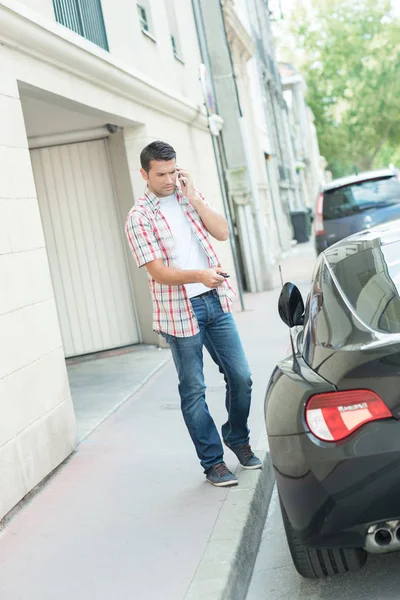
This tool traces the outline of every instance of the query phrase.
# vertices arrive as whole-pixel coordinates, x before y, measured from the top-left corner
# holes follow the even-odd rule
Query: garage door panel
[[[60,233],[60,243],[62,247],[63,267],[63,273],[67,273],[69,285],[65,287],[65,293],[67,297],[67,303],[70,309],[70,324],[75,332],[73,354],[82,354],[85,348],[91,343],[91,334],[89,326],[89,315],[87,309],[87,296],[85,292],[81,270],[85,260],[85,254],[82,250],[83,242],[83,232],[79,229],[75,213],[80,199],[77,195],[76,181],[70,155],[67,146],[62,147],[48,150],[50,156],[49,167],[54,174],[58,203],[53,206],[52,211],[54,221],[58,219],[58,229]]]
[[[90,231],[87,227],[88,221],[84,212],[87,205],[93,197],[93,191],[87,196],[84,188],[81,184],[87,175],[82,169],[79,158],[79,152],[75,152],[75,147],[65,146],[60,149],[62,163],[68,165],[69,172],[64,174],[67,181],[71,180],[71,199],[69,203],[69,213],[71,224],[72,242],[71,253],[75,252],[75,262],[74,269],[77,275],[76,288],[79,292],[77,309],[79,314],[84,346],[86,347],[91,344],[95,347],[102,347],[111,334],[107,330],[107,320],[99,321],[97,317],[97,307],[98,299],[102,297],[102,290],[93,288],[90,257],[87,252],[87,242],[90,237]]]
[[[102,162],[103,157],[99,157],[99,149],[95,148],[95,153],[89,153],[86,147],[83,151],[83,165],[92,176],[86,180],[87,190],[87,195],[94,194],[96,201],[89,206],[94,246],[93,247],[93,254],[97,255],[94,284],[97,288],[102,289],[107,286],[107,293],[103,294],[100,305],[103,313],[103,317],[108,323],[111,338],[117,335],[121,335],[116,310],[118,299],[114,294],[114,284],[112,280],[112,270],[117,268],[115,257],[118,253],[118,242],[115,246],[113,231],[109,226],[111,215],[104,190],[108,188],[109,182],[104,179],[103,173],[99,172],[97,177],[93,177],[94,163]],[[110,243],[107,245],[101,242],[107,238]],[[110,189],[109,194],[114,193]]]
[[[60,229],[60,219],[54,218],[50,204],[49,198],[51,198],[52,207],[56,206],[55,214],[58,215],[58,201],[54,177],[52,170],[48,171],[46,167],[49,159],[44,153],[32,152],[31,156],[37,192],[39,200],[43,228],[45,233],[46,245],[54,292],[56,299],[59,318],[61,324],[65,323],[71,318],[70,309],[68,305],[65,289],[71,286],[71,282],[68,279],[68,272],[63,273],[63,269],[58,267],[65,261],[63,254],[64,248],[62,244],[62,239],[63,233]],[[72,327],[63,327],[63,340],[64,346],[69,348],[73,347]]]
[[[91,250],[92,256],[96,256],[96,267],[93,272],[95,288],[102,289],[107,286],[107,293],[103,294],[100,305],[104,321],[107,321],[113,345],[117,345],[114,340],[118,337],[123,338],[127,334],[119,323],[118,316],[123,310],[121,306],[122,298],[115,293],[114,273],[118,280],[122,280],[121,275],[121,268],[125,270],[125,261],[119,231],[109,226],[113,219],[112,208],[107,200],[107,195],[113,195],[113,190],[109,179],[104,172],[98,173],[98,177],[94,177],[94,164],[106,162],[107,158],[104,147],[95,147],[95,152],[89,153],[87,147],[82,150],[82,163],[84,167],[91,175],[86,181],[86,195],[94,194],[96,202],[89,205],[90,217],[92,232],[93,246]],[[126,296],[125,287],[125,281],[121,281],[122,294]],[[108,246],[101,242],[105,239],[109,240]]]
[[[124,314],[128,311],[132,311],[131,295],[127,293],[130,286],[128,279],[121,275],[127,272],[127,264],[125,250],[125,240],[122,239],[120,230],[115,227],[108,230],[117,260],[112,259],[112,254],[107,252],[107,260],[109,277],[112,283],[110,290],[113,298],[113,308],[117,307],[119,309],[113,311],[120,336],[129,336],[133,334],[133,330],[126,327],[133,324],[133,320],[129,325],[124,318]],[[109,223],[112,217],[110,204],[106,201],[106,197],[102,195],[101,207],[104,218],[101,219],[102,224]],[[106,173],[104,171],[98,183],[103,190],[109,185],[109,193],[115,196],[112,179],[107,180]],[[106,145],[97,147],[100,162],[108,160],[107,150]]]
[[[85,336],[85,329],[86,315],[81,311],[82,299],[82,287],[80,283],[79,264],[75,247],[69,206],[73,201],[73,191],[71,179],[71,168],[61,150],[57,147],[43,150],[42,162],[44,169],[45,182],[51,182],[51,187],[48,192],[48,201],[52,222],[55,232],[56,253],[58,257],[58,264],[54,262],[54,267],[60,269],[63,283],[63,291],[67,308],[67,319],[65,323],[61,321],[62,331],[67,327],[71,330],[68,337],[72,337],[72,344],[68,351],[68,355],[75,355],[84,353],[85,343],[88,343],[88,335]]]
[[[84,301],[78,308],[81,319],[88,325],[87,329],[92,345],[99,348],[103,347],[112,336],[106,313],[102,310],[103,298],[103,289],[100,285],[96,286],[98,279],[95,272],[98,268],[98,262],[94,246],[92,249],[91,219],[89,205],[96,202],[93,192],[93,186],[87,186],[85,181],[93,176],[90,171],[86,170],[80,159],[82,152],[76,152],[74,147],[67,145],[62,148],[61,159],[62,163],[68,166],[69,172],[65,174],[65,180],[72,181],[70,197],[70,213],[76,258],[76,267],[80,274],[80,281],[76,282],[77,288],[81,286],[80,296]],[[90,340],[85,340],[84,345],[90,344]],[[64,162],[63,151],[67,156]],[[105,287],[107,282],[103,281]]]
[[[73,356],[138,343],[138,333],[123,243],[116,205],[115,196],[105,141],[98,141],[32,150],[32,158],[50,265],[66,355]]]

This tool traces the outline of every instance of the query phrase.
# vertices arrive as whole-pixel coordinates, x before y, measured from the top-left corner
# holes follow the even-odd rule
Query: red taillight
[[[324,235],[325,231],[324,227],[323,212],[323,201],[324,197],[322,193],[319,196],[317,203],[316,211],[315,224],[315,234],[316,236],[320,235]]]
[[[322,441],[331,441],[335,442],[345,438],[366,423],[382,419],[391,418],[392,414],[381,398],[371,390],[351,390],[340,392],[324,393],[313,396],[309,401],[306,407],[306,422],[311,432]]]

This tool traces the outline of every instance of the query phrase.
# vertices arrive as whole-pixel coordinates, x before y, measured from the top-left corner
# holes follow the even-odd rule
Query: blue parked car
[[[399,172],[394,168],[377,170],[334,180],[325,187],[318,200],[315,221],[315,244],[318,255],[330,246],[350,235],[377,225],[400,218],[400,181]]]

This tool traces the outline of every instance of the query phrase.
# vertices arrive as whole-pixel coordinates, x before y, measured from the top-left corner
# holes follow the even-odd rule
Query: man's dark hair
[[[155,141],[146,146],[142,151],[140,157],[141,165],[144,170],[148,173],[150,169],[150,163],[152,160],[157,161],[167,161],[172,160],[176,158],[176,153],[173,147],[167,143],[160,141]]]

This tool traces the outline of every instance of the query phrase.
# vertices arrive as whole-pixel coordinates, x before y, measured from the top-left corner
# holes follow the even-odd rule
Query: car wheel
[[[349,572],[354,572],[359,570],[365,565],[367,558],[367,554],[362,548],[348,549],[320,549],[308,548],[302,544],[297,534],[291,525],[281,501],[280,502],[282,515],[287,539],[293,562],[296,569],[302,577],[312,579],[319,579]]]

